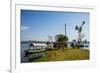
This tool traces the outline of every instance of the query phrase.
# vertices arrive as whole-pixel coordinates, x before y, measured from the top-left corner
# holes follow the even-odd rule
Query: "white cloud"
[[[31,28],[27,26],[23,26],[23,24],[21,27],[21,31],[25,31],[30,29]]]

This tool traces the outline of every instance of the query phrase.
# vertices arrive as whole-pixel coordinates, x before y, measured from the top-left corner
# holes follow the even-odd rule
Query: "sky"
[[[82,23],[82,21],[85,21],[85,25],[84,23],[82,34],[84,34],[85,35],[83,39],[85,39],[89,40],[90,25],[89,21],[90,19],[90,15],[89,13],[75,12],[63,12],[47,11],[27,10],[21,10],[21,41],[27,41],[31,40],[42,41],[48,41],[49,39],[48,35],[49,36],[52,36],[54,42],[55,40],[54,36],[55,37],[58,34],[65,34],[65,23],[66,25],[66,34],[68,37],[70,42],[71,41],[74,39],[77,39],[77,34],[78,34],[76,30],[75,29],[76,24],[78,26],[80,26]]]

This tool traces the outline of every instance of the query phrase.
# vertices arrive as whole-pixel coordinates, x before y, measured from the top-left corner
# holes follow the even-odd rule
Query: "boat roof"
[[[43,43],[31,43],[30,46],[47,46],[47,44]]]

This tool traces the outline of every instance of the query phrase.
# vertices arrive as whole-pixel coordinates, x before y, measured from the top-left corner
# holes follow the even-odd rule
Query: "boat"
[[[24,50],[26,55],[31,54],[33,54],[43,52],[47,50],[45,49],[26,49],[28,50]]]

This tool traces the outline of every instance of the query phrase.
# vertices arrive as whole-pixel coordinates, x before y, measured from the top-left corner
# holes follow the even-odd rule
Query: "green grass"
[[[33,60],[31,61],[34,62],[42,62],[55,61],[63,61],[76,60],[88,60],[89,58],[89,50],[83,49],[76,49],[78,48],[74,49],[70,49],[66,48],[64,50],[60,49],[57,50],[45,51],[46,55],[43,57]]]

